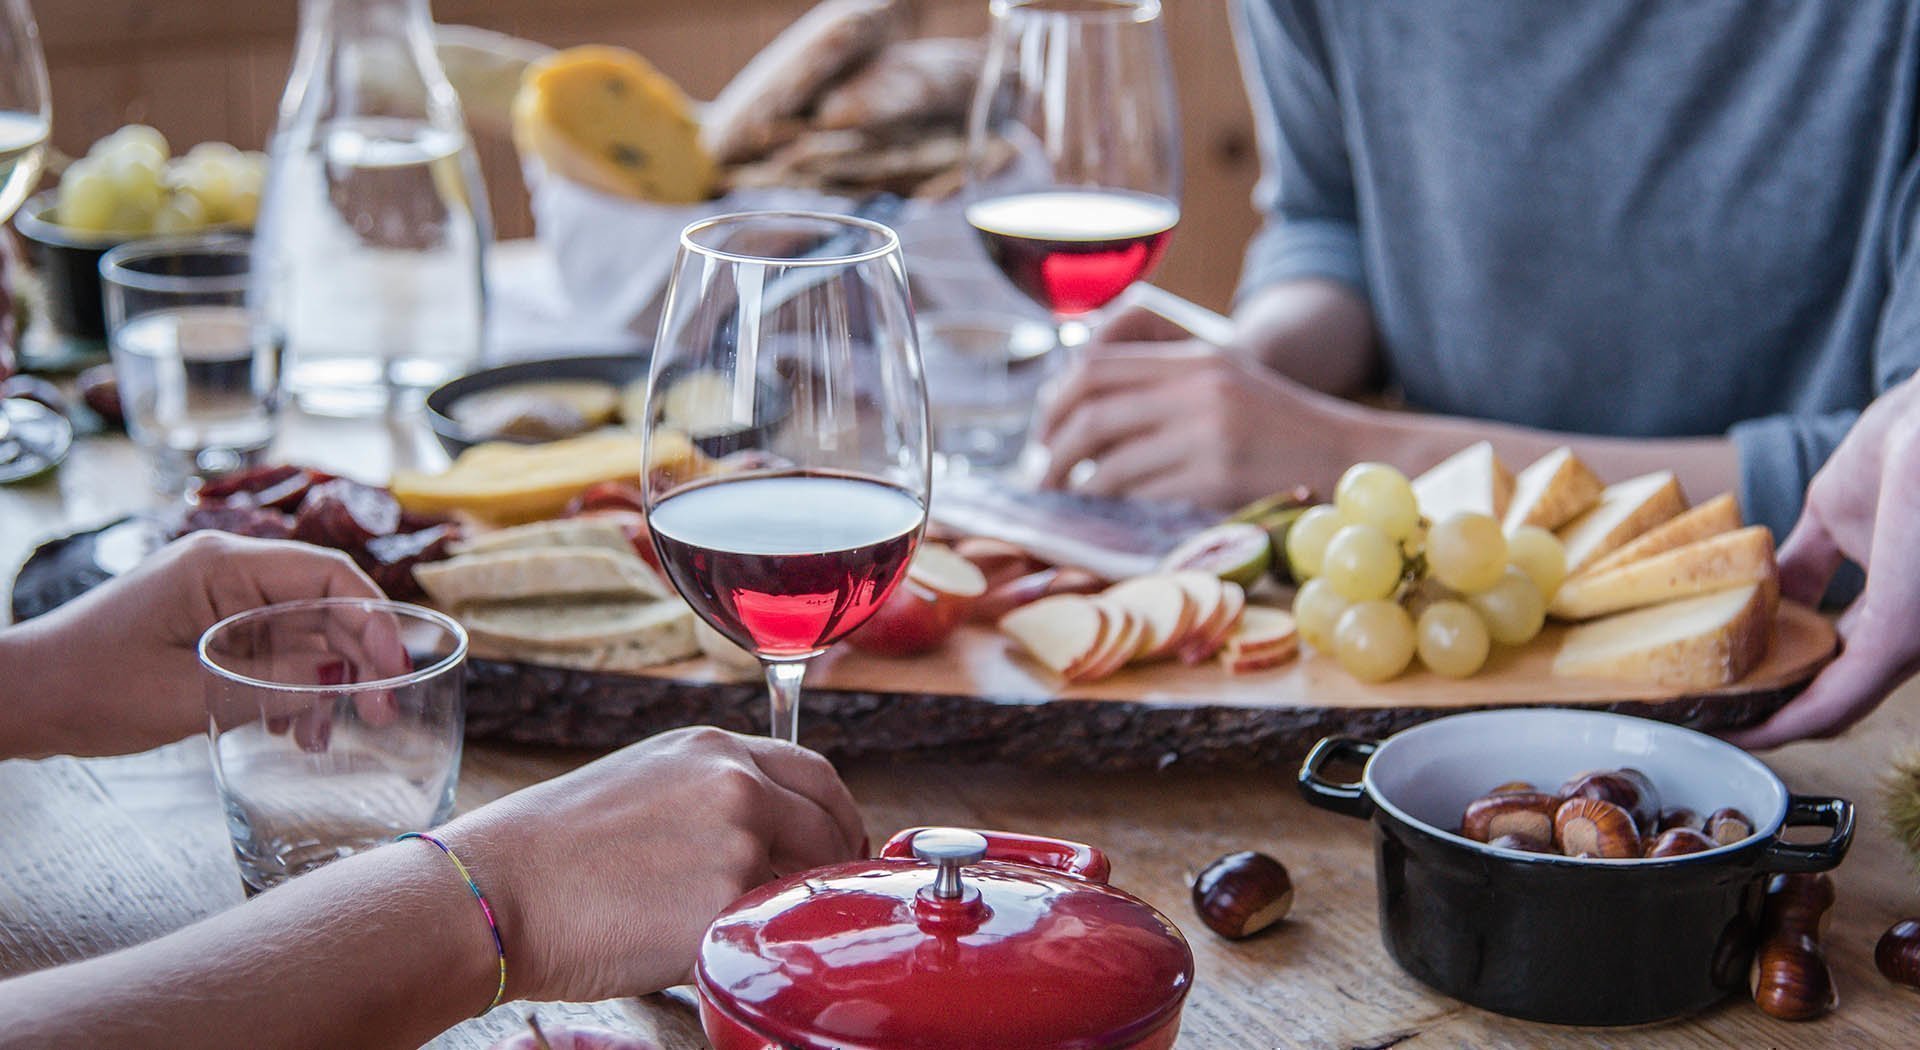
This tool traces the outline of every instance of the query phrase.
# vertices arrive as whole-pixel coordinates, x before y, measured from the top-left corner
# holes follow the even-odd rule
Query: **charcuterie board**
[[[811,671],[801,714],[802,742],[839,757],[925,753],[1084,768],[1147,768],[1171,764],[1249,767],[1284,764],[1327,733],[1385,734],[1429,718],[1469,709],[1539,704],[1623,711],[1707,730],[1735,728],[1761,722],[1800,689],[1833,654],[1837,637],[1825,617],[1800,605],[1782,603],[1768,657],[1751,674],[1730,686],[1703,693],[1681,693],[1616,681],[1556,678],[1549,671],[1562,629],[1551,625],[1533,645],[1498,652],[1480,674],[1466,680],[1449,680],[1418,669],[1385,684],[1364,684],[1314,653],[1271,671],[1231,676],[1213,661],[1197,666],[1166,663],[1133,668],[1100,682],[1064,686],[989,628],[966,626],[939,652],[912,658],[882,658],[843,648],[823,656]],[[623,675],[474,660],[469,674],[469,732],[475,736],[563,746],[610,747],[680,724],[711,723],[748,732],[765,729],[765,687],[758,677],[718,667],[705,659],[669,665],[643,675]]]

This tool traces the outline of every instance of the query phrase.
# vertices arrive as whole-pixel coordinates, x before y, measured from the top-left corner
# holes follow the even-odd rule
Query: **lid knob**
[[[985,858],[988,845],[986,838],[976,832],[950,828],[928,828],[917,833],[911,842],[914,855],[920,860],[937,866],[937,874],[931,889],[934,898],[946,900],[959,899],[965,891],[960,875],[964,865],[977,863]]]

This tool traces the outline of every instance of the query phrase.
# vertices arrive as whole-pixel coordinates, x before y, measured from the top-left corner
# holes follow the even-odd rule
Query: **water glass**
[[[250,266],[249,242],[231,235],[135,241],[110,250],[100,261],[111,352],[130,435],[151,457],[156,487],[166,495],[181,495],[200,478],[258,464],[275,436],[280,365],[279,341],[249,315],[246,305]]]
[[[463,688],[467,636],[458,623],[437,611],[386,600],[335,598],[274,604],[229,617],[210,628],[200,640],[213,769],[243,881],[251,894],[333,860],[377,846],[404,831],[424,831],[444,821],[452,811],[462,749],[464,717]]]
[[[918,326],[925,370],[936,467],[943,475],[1002,472],[1012,467],[1020,457],[1041,387],[1052,372],[1059,356],[1050,353],[1056,340],[1051,326],[1026,316],[970,311],[921,315]]]

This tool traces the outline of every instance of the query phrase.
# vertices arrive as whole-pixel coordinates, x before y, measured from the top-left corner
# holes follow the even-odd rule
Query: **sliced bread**
[[[655,599],[666,597],[663,585],[646,563],[630,551],[624,554],[600,548],[561,547],[504,550],[462,555],[446,561],[416,566],[414,576],[433,601],[443,609],[483,602],[599,596]]]
[[[476,534],[464,540],[453,549],[455,554],[478,554],[498,551],[566,547],[585,547],[605,549],[622,555],[634,555],[635,550],[619,520],[604,516],[591,515],[579,517],[541,521]]]
[[[694,613],[678,599],[648,601],[612,599],[549,604],[536,602],[483,603],[461,607],[456,615],[468,629],[475,656],[591,670],[632,671],[699,656],[702,651],[694,633]]]

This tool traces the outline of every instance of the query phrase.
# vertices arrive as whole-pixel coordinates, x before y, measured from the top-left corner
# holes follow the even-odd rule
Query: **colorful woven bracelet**
[[[483,1015],[501,1004],[506,988],[507,964],[501,932],[492,908],[466,866],[456,854],[440,839],[428,833],[408,832],[397,836],[395,842],[411,839],[418,839],[429,843],[440,850],[451,861],[478,903],[490,931],[498,958],[498,981],[495,995],[489,1005],[479,1013]]]

